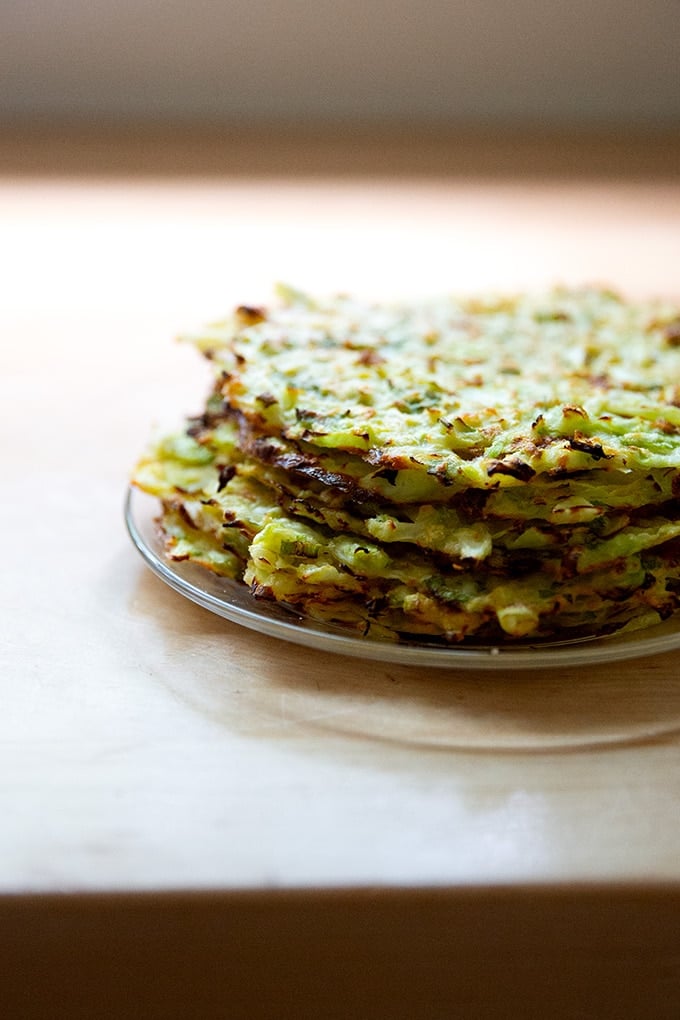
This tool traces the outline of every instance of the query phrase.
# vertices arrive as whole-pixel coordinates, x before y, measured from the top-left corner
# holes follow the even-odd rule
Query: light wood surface
[[[637,976],[651,985],[661,975],[680,1003],[677,927],[680,880],[680,671],[677,652],[610,666],[513,674],[420,671],[331,656],[249,633],[186,602],[149,573],[124,534],[122,504],[128,473],[154,426],[199,409],[208,383],[206,368],[172,337],[244,301],[266,300],[276,279],[314,290],[348,289],[379,296],[597,280],[636,294],[680,295],[680,189],[671,175],[587,176],[587,152],[579,175],[486,177],[442,174],[405,176],[333,174],[235,176],[100,174],[9,172],[0,182],[2,308],[2,615],[0,749],[0,931],[16,967],[33,965],[29,930],[53,940],[45,959],[58,968],[58,929],[43,929],[45,920],[90,894],[124,905],[118,895],[200,895],[200,909],[228,919],[238,890],[277,910],[282,891],[296,891],[308,909],[322,893],[374,889],[396,896],[392,925],[394,961],[408,959],[419,890],[428,891],[426,931],[451,940],[457,924],[474,925],[474,903],[502,887],[510,891],[501,911],[518,959],[524,931],[559,923],[562,907],[536,890],[564,895],[597,927],[589,949],[610,961],[609,981],[635,956],[642,909],[649,946]],[[106,915],[73,907],[83,923],[70,929],[76,946]],[[546,960],[561,957],[573,942],[546,939]],[[438,989],[453,996],[456,972],[438,971]],[[12,939],[18,908],[29,921],[21,943]],[[429,999],[425,1016],[486,1014],[444,1012]],[[478,953],[501,952],[488,932]],[[624,1014],[560,1012],[559,1001],[547,1016]]]

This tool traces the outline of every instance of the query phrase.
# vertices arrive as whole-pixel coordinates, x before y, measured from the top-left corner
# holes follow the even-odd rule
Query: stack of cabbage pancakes
[[[604,289],[557,289],[533,295],[456,298],[378,305],[344,296],[318,300],[282,287],[269,308],[239,307],[230,317],[189,338],[209,361],[215,379],[203,413],[155,443],[136,469],[133,483],[160,499],[160,520],[168,558],[191,561],[249,587],[254,600],[277,600],[300,615],[376,639],[443,643],[565,640],[650,626],[671,615],[680,603],[680,308],[664,301],[628,301]]]

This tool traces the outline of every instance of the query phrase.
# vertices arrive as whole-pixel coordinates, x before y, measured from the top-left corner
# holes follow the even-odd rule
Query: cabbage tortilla
[[[647,625],[675,612],[680,596],[680,311],[663,302],[631,304],[606,291],[556,291],[536,297],[453,300],[398,307],[365,306],[346,298],[318,303],[293,291],[270,311],[246,308],[192,339],[213,366],[214,385],[202,414],[156,444],[137,466],[134,483],[160,498],[168,556],[192,561],[250,586],[255,598],[276,599],[307,615],[376,636],[403,640],[416,635],[446,642],[575,636]]]

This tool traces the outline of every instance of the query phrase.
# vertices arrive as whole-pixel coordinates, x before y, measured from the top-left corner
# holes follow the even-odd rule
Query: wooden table
[[[380,296],[602,280],[630,293],[680,296],[680,204],[675,143],[563,142],[562,161],[549,141],[468,143],[450,138],[423,142],[423,161],[393,139],[394,174],[376,141],[277,143],[272,148],[237,139],[51,139],[14,135],[3,149],[0,203],[2,282],[2,608],[0,760],[0,971],[5,1015],[15,1017],[632,1017],[680,1016],[680,672],[677,652],[606,666],[513,672],[427,671],[327,655],[248,632],[184,601],[147,571],[124,533],[122,506],[128,473],[155,425],[199,410],[209,381],[205,365],[172,337],[240,303],[266,300],[276,279],[321,292],[342,289]]]

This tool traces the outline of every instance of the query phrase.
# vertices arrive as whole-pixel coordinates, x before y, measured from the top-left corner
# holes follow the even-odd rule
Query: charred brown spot
[[[453,485],[453,479],[449,474],[447,463],[442,463],[427,469],[427,474],[437,480],[442,485],[446,487]]]
[[[518,458],[511,458],[504,460],[496,460],[492,461],[487,473],[490,477],[496,474],[511,476],[521,481],[527,482],[536,474],[535,470],[528,464],[522,461]]]
[[[668,419],[661,418],[654,421],[654,427],[665,434],[670,435],[677,435],[680,430],[677,426],[667,420]]]
[[[269,392],[265,392],[257,395],[256,400],[264,406],[269,407],[277,403],[277,399],[274,395]]]
[[[390,485],[395,486],[398,474],[398,470],[393,468],[384,468],[374,474],[373,478],[384,478]]]
[[[319,483],[323,487],[347,495],[359,505],[367,501],[368,497],[350,477],[339,472],[330,471],[319,466],[318,461],[312,457],[307,457],[300,453],[273,453],[268,459],[270,463],[277,467],[308,480]]]
[[[403,454],[393,454],[387,451],[379,449],[372,449],[364,456],[369,465],[381,468],[392,468],[398,470],[409,468],[412,463],[419,463],[413,459]]]
[[[177,503],[174,507],[179,516],[186,525],[192,529],[195,529],[195,525],[194,522],[190,516],[183,503]]]
[[[236,514],[232,512],[228,512],[224,514],[225,520],[222,526],[223,528],[228,529],[235,528],[241,530],[246,535],[248,531],[247,525],[244,521],[240,520]]]
[[[321,509],[306,499],[294,498],[288,503],[288,510],[291,514],[306,516],[324,525],[326,519]],[[285,499],[282,503],[285,507]]]
[[[232,465],[224,465],[219,468],[218,479],[218,486],[217,491],[221,492],[232,478],[236,475],[236,468]]]
[[[553,446],[556,442],[555,438],[549,435],[538,435],[531,441],[520,439],[517,444],[520,447],[526,452],[537,454]]]
[[[285,470],[296,471],[300,472],[305,470],[314,466],[314,459],[305,457],[302,453],[285,453],[281,454],[274,446],[263,443],[255,443],[256,448],[262,457],[279,467]]]
[[[237,307],[235,314],[241,324],[247,326],[254,325],[263,321],[266,317],[264,309],[257,307],[245,305]]]
[[[611,455],[607,454],[600,443],[593,439],[576,432],[575,434],[568,442],[569,447],[576,451],[585,453],[592,457],[594,460],[611,459]]]
[[[670,347],[680,347],[680,319],[677,319],[667,325],[664,330],[664,337],[666,344]]]
[[[208,437],[209,433],[208,423],[206,415],[200,416],[202,417],[190,419],[187,425],[186,434],[200,442]]]
[[[366,366],[376,366],[384,364],[386,359],[373,348],[366,348],[360,352],[357,358],[357,363]]]
[[[327,430],[323,428],[313,429],[305,427],[300,436],[300,440],[307,442],[313,442],[314,438],[319,436],[323,436],[327,434]],[[288,430],[284,431],[284,436],[288,436]]]
[[[457,503],[463,512],[475,517],[483,511],[490,494],[488,490],[482,489],[467,489],[458,498]]]

